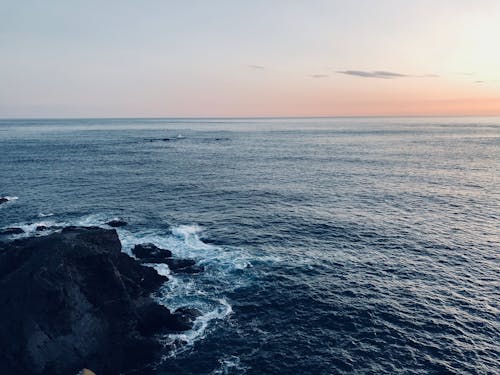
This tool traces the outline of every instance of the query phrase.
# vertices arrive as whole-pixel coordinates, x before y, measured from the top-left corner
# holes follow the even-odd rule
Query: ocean
[[[118,119],[0,120],[0,196],[10,196],[10,202],[0,205],[0,228],[18,226],[33,236],[37,225],[100,225],[117,216],[130,224],[117,230],[125,253],[138,243],[151,242],[172,250],[175,255],[194,259],[206,269],[199,275],[172,275],[155,297],[168,307],[193,306],[202,312],[191,332],[161,337],[166,344],[163,363],[156,369],[156,374],[459,374],[491,374],[500,372],[500,118],[456,118],[312,118],[252,119]],[[170,274],[167,267],[157,267],[159,273]]]

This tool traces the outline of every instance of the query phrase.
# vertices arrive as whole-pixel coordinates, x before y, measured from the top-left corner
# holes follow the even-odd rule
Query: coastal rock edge
[[[163,347],[153,336],[160,332],[185,330],[191,327],[184,314],[172,313],[166,308],[157,304],[149,295],[155,291],[168,279],[153,269],[142,265],[121,251],[121,244],[115,230],[92,227],[66,227],[61,232],[39,237],[26,238],[0,244],[0,321],[0,374],[75,374],[83,368],[90,368],[98,374],[119,373],[144,367],[158,359]]]

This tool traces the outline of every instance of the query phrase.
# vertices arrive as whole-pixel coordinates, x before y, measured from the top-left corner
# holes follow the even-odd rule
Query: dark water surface
[[[19,198],[0,206],[0,227],[20,225],[32,234],[37,224],[101,224],[114,217],[124,217],[131,225],[118,230],[125,252],[136,243],[147,241],[172,249],[175,254],[196,258],[207,270],[200,276],[173,276],[157,298],[170,307],[195,306],[203,312],[192,332],[163,340],[177,343],[176,350],[165,352],[166,359],[157,374],[296,374],[499,373],[500,349],[500,186],[500,118],[416,118],[412,119],[356,118],[349,119],[199,120],[0,120],[0,194]]]

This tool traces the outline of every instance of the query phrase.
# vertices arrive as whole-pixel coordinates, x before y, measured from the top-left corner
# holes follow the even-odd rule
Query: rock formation
[[[116,374],[141,368],[138,373],[147,373],[146,368],[157,360],[164,349],[155,338],[155,334],[180,331],[190,329],[197,314],[196,310],[182,308],[173,313],[155,302],[150,296],[167,278],[158,274],[153,268],[144,266],[121,251],[121,245],[115,230],[92,227],[66,227],[61,232],[43,236],[22,239],[0,244],[0,374],[20,375],[29,374],[75,374],[86,367],[98,374]]]
[[[204,267],[197,265],[195,261],[191,259],[176,259],[172,258],[172,252],[166,249],[162,249],[150,243],[136,245],[132,250],[132,252],[136,258],[138,258],[141,263],[146,263],[167,264],[170,270],[175,273],[181,273],[192,274],[199,273],[204,271]]]
[[[120,227],[128,225],[126,224],[128,223],[124,220],[122,219],[116,218],[107,222],[106,224],[112,227]]]

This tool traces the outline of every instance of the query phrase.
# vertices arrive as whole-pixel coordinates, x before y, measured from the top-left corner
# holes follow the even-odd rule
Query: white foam
[[[123,251],[132,257],[131,249],[136,245],[142,243],[152,243],[158,247],[171,250],[175,257],[180,258],[189,258],[194,259],[201,265],[205,267],[205,271],[202,275],[208,275],[211,277],[222,276],[224,280],[226,274],[236,270],[240,271],[251,267],[250,259],[248,255],[243,253],[238,249],[227,249],[204,243],[198,236],[201,230],[199,226],[195,225],[173,227],[171,231],[165,230],[160,230],[155,232],[147,231],[137,233],[133,233],[124,228],[117,228]]]
[[[132,256],[131,250],[136,244],[145,243],[152,243],[158,247],[171,250],[174,257],[195,259],[197,263],[205,267],[205,271],[195,276],[171,273],[167,265],[161,264],[150,264],[159,274],[167,276],[170,280],[165,283],[155,297],[158,302],[173,311],[181,307],[193,307],[203,314],[195,320],[193,329],[183,333],[167,335],[162,339],[166,346],[174,349],[167,356],[175,356],[187,349],[196,341],[204,338],[213,321],[222,320],[232,313],[232,308],[225,297],[226,293],[244,284],[247,280],[240,271],[251,266],[248,256],[244,255],[240,250],[224,248],[204,243],[199,237],[202,228],[196,224],[175,226],[168,230],[146,231],[133,233],[127,228],[118,228],[123,251]]]
[[[83,217],[67,221],[58,221],[54,219],[47,219],[31,223],[14,224],[9,227],[18,227],[24,230],[25,233],[12,236],[15,238],[20,238],[34,236],[44,236],[61,230],[62,228],[73,225],[78,226],[104,226],[106,217],[102,215],[88,215]],[[43,214],[39,213],[38,216],[42,218],[53,217],[55,214]],[[42,231],[35,230],[39,226],[48,227]]]
[[[109,221],[109,216],[107,216],[100,214],[92,214],[77,219],[67,224],[69,225],[84,226],[104,226],[106,221]]]
[[[57,224],[53,221],[39,221],[32,223],[24,223],[9,225],[8,228],[20,228],[25,232],[18,234],[12,234],[11,237],[14,238],[21,238],[35,236],[41,236],[49,234],[54,232],[58,229],[50,229]],[[41,226],[46,227],[46,229],[37,231],[37,227]]]
[[[219,367],[212,371],[209,375],[226,375],[231,374],[236,372],[239,374],[245,374],[248,368],[242,365],[239,356],[230,356],[225,358],[219,359]]]
[[[44,236],[61,230],[62,228],[73,225],[78,226],[104,226],[106,217],[102,215],[90,215],[67,221],[49,220],[47,219],[30,223],[20,223],[9,225],[9,227],[17,227],[23,229],[24,233],[20,234],[10,235],[14,238],[21,238],[33,236]],[[46,214],[40,213],[37,215],[41,218],[54,217],[53,213]],[[46,229],[37,231],[36,228],[43,225]]]
[[[43,218],[44,217],[50,217],[55,215],[52,213],[46,213],[48,214],[43,213],[39,213],[38,216]]]
[[[215,302],[212,308],[195,319],[192,330],[177,334],[170,334],[164,337],[162,341],[164,345],[172,348],[166,357],[173,357],[189,349],[197,341],[204,338],[206,336],[209,323],[214,320],[222,320],[232,313],[232,308],[228,302],[224,299],[219,299],[213,302]],[[200,306],[194,306],[200,310]]]
[[[176,227],[172,228],[172,234],[184,238],[186,238],[192,235],[194,235],[202,231],[202,228],[198,225],[195,224],[191,225],[180,225]]]
[[[146,264],[149,266],[153,267],[157,272],[160,275],[169,277],[171,274],[171,272],[169,268],[166,264]]]
[[[198,235],[202,230],[201,226],[195,225],[182,225],[172,228],[172,234],[177,237],[183,240],[185,244],[195,249],[209,249],[213,248],[213,246],[203,243],[200,239]]]

